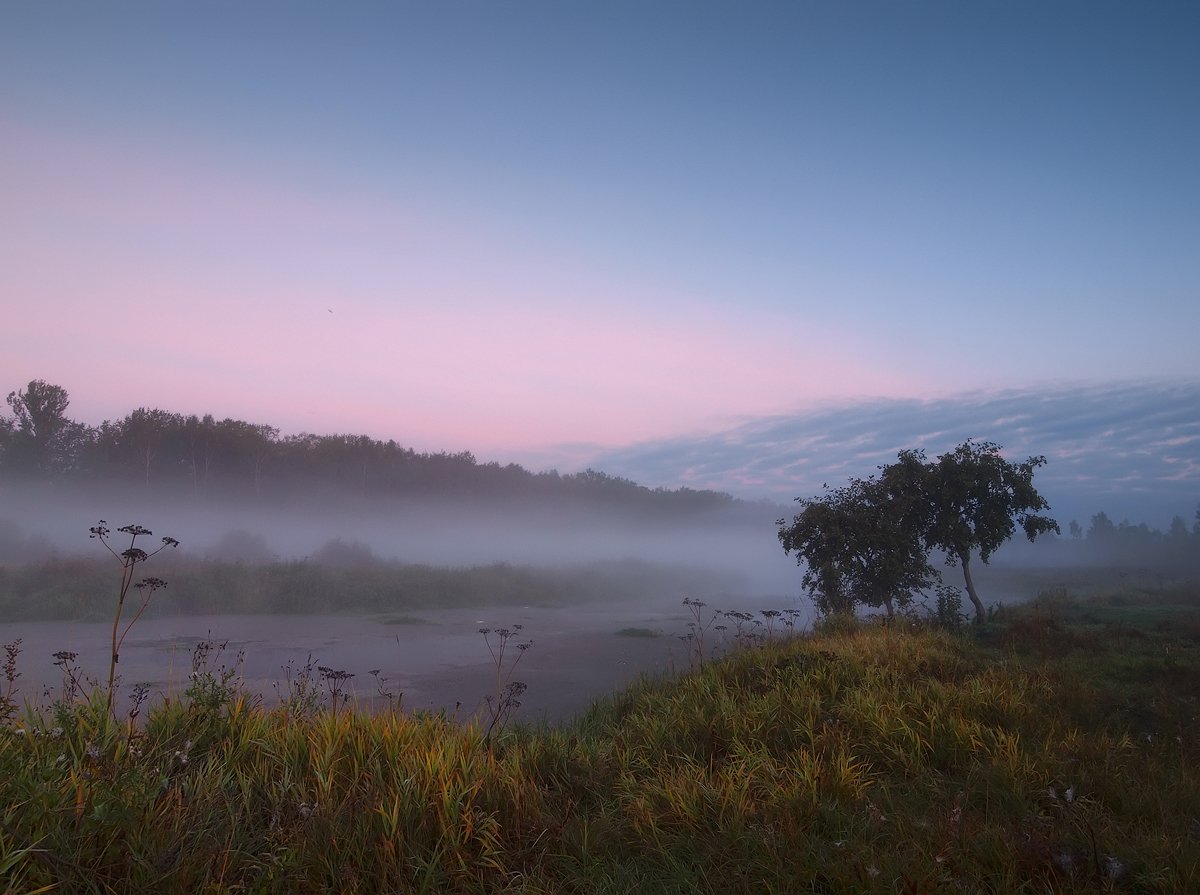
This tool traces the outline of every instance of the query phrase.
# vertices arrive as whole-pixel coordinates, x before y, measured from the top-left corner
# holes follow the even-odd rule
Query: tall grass
[[[14,713],[0,732],[0,879],[6,892],[349,892],[1200,892],[1200,658],[1194,605],[1180,604],[1174,625],[1114,629],[1085,617],[1100,606],[1048,602],[1020,612],[1008,611],[977,636],[865,623],[734,652],[676,680],[644,680],[561,728],[495,730],[488,749],[486,725],[457,724],[440,715],[262,708],[237,688],[192,690],[181,700],[152,707],[134,735],[94,697],[47,715]]]

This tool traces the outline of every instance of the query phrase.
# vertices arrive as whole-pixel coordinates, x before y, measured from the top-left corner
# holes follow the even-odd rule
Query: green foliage
[[[969,596],[975,608],[977,622],[984,617],[985,609],[976,592],[969,565],[973,552],[986,564],[997,548],[1011,538],[1018,524],[1030,541],[1042,534],[1060,531],[1057,521],[1036,512],[1050,507],[1033,485],[1034,471],[1046,463],[1044,456],[1030,457],[1023,463],[1015,464],[1002,458],[1000,445],[990,442],[977,443],[969,440],[924,466],[924,493],[928,506],[927,526],[922,533],[926,546],[945,551],[948,562],[961,564]],[[912,459],[923,459],[923,454],[912,454]],[[901,467],[907,459],[901,454]]]
[[[944,630],[957,632],[962,630],[966,617],[963,613],[962,608],[961,589],[947,585],[942,585],[936,588],[935,603],[931,618],[932,623],[937,627]]]
[[[852,614],[857,606],[887,607],[890,615],[897,604],[902,607],[910,603],[913,593],[930,586],[938,577],[918,536],[918,515],[922,510],[921,491],[903,486],[893,477],[852,479],[848,485],[827,491],[820,499],[799,500],[802,510],[789,525],[781,518],[778,536],[786,554],[796,553],[798,563],[805,565],[802,583],[822,615]]]

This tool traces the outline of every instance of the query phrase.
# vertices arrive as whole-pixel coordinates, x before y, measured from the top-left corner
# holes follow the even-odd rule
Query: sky
[[[287,432],[349,432],[567,472],[591,466],[655,485],[701,484],[752,497],[809,494],[828,476],[864,474],[905,446],[942,450],[968,437],[996,439],[1017,453],[1047,454],[1066,504],[1161,516],[1200,504],[1200,53],[1200,7],[1191,3],[1025,2],[165,3],[10,1],[0,4],[0,287],[5,319],[0,391],[42,378],[68,388],[73,417],[93,424],[143,406],[268,422]]]

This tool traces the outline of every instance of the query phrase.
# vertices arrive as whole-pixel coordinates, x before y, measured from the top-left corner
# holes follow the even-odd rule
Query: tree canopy
[[[9,392],[6,400],[14,415],[3,427],[5,453],[11,465],[44,475],[69,465],[73,448],[84,427],[68,419],[65,414],[70,399],[65,389],[39,379],[30,381],[23,390]]]
[[[782,548],[807,567],[801,582],[821,611],[850,611],[857,604],[892,607],[939,580],[928,559],[932,550],[944,551],[948,564],[962,566],[967,591],[979,621],[985,612],[971,576],[970,562],[976,552],[984,563],[1020,526],[1030,540],[1059,528],[1054,520],[1037,513],[1049,506],[1033,486],[1034,471],[1045,463],[1045,457],[1031,457],[1021,464],[1005,460],[997,443],[967,441],[931,462],[921,450],[901,451],[896,463],[880,467],[879,477],[852,480],[844,487],[826,490],[824,497],[798,500],[803,508],[790,525],[779,519]]]
[[[935,583],[938,578],[920,541],[911,536],[914,513],[921,512],[910,491],[896,487],[897,479],[852,479],[848,485],[827,490],[822,498],[799,501],[803,509],[788,526],[781,518],[779,538],[786,553],[796,552],[798,561],[807,567],[801,582],[819,610],[826,614],[852,612],[857,604],[886,608],[890,616],[897,605],[908,605],[913,595]]]
[[[1005,460],[997,443],[968,441],[925,465],[924,497],[928,508],[927,523],[922,533],[926,546],[944,551],[949,565],[961,564],[967,591],[979,621],[985,612],[971,576],[970,561],[975,552],[986,565],[996,549],[1012,537],[1018,524],[1030,541],[1042,534],[1061,531],[1056,520],[1035,511],[1050,509],[1049,505],[1033,485],[1034,471],[1047,463],[1044,456],[1032,456],[1020,464]],[[925,459],[920,453],[912,459]]]

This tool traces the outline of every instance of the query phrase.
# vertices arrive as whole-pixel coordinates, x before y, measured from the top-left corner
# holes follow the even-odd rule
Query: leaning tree
[[[1036,512],[1048,509],[1049,505],[1033,485],[1034,471],[1047,463],[1044,456],[1032,456],[1022,463],[1014,463],[1001,456],[1001,446],[992,442],[976,442],[970,439],[931,462],[926,462],[924,452],[902,451],[897,463],[882,468],[881,477],[909,483],[909,487],[919,488],[926,514],[919,534],[926,548],[944,551],[949,565],[961,565],[968,595],[974,607],[977,622],[983,619],[985,610],[976,590],[970,567],[971,558],[976,552],[985,565],[999,546],[1010,539],[1019,525],[1031,542],[1040,534],[1060,531],[1057,521]]]

